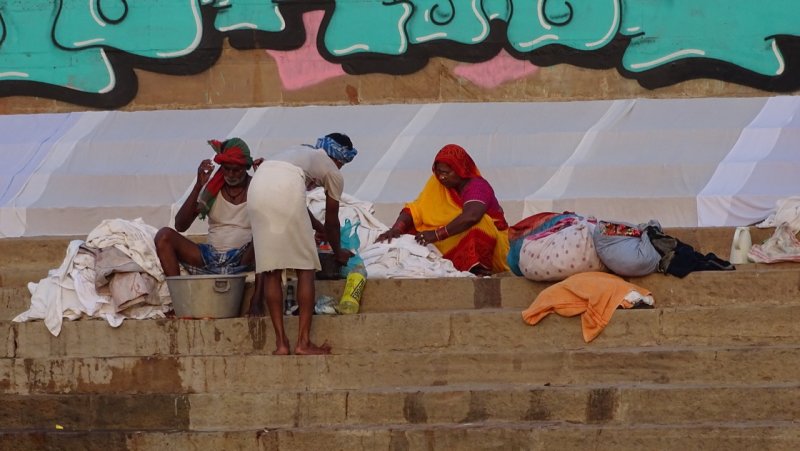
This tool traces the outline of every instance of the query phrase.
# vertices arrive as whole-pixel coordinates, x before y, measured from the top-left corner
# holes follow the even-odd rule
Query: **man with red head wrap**
[[[209,158],[199,164],[195,185],[175,216],[175,229],[168,227],[160,229],[155,238],[157,253],[166,276],[176,276],[180,274],[180,264],[191,274],[232,274],[252,270],[255,262],[250,221],[246,209],[247,191],[251,178],[247,171],[252,167],[257,167],[263,159],[253,160],[247,144],[239,138],[232,138],[225,141],[212,140],[208,142],[215,152],[214,162],[220,166],[212,175],[215,166]],[[187,230],[198,216],[202,219],[208,219],[208,238],[206,243],[198,244],[179,233]]]

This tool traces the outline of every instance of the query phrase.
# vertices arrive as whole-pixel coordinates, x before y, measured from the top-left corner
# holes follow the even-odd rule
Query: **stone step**
[[[618,310],[600,336],[587,345],[582,338],[580,317],[567,318],[551,314],[534,327],[523,323],[519,310],[503,309],[380,313],[334,316],[316,316],[311,337],[318,342],[328,339],[336,354],[376,354],[399,351],[403,352],[436,353],[473,351],[544,350],[564,350],[672,346],[712,346],[778,344],[800,346],[800,303],[767,307],[754,305]],[[22,359],[104,357],[195,356],[210,355],[221,356],[270,354],[275,348],[273,329],[268,318],[236,318],[215,320],[130,320],[115,329],[102,320],[66,321],[59,336],[52,336],[41,321],[24,323],[0,322],[0,356]],[[285,317],[288,336],[296,337],[298,317]]]
[[[418,449],[447,451],[469,449],[492,450],[527,450],[531,449],[621,451],[657,450],[661,451],[710,450],[792,450],[800,448],[800,426],[795,422],[706,422],[688,426],[639,425],[635,426],[575,425],[564,422],[539,423],[521,422],[497,422],[488,424],[359,426],[331,428],[258,429],[254,430],[218,432],[146,432],[108,431],[74,432],[49,430],[18,432],[0,432],[0,448],[18,451],[63,450],[99,451],[114,450],[143,451],[171,449],[182,450],[186,449],[243,450],[257,449],[274,451],[315,450],[346,451],[407,450]]]
[[[553,283],[534,282],[521,277],[511,276],[484,278],[390,279],[368,279],[363,295],[362,312],[440,310],[497,307],[527,309],[541,291]],[[704,306],[755,303],[765,306],[800,301],[800,264],[789,264],[792,266],[772,267],[765,265],[745,265],[734,271],[716,271],[694,272],[683,278],[658,273],[636,278],[626,278],[631,282],[651,291],[659,308],[683,305],[699,305]],[[317,281],[317,293],[336,297],[342,293],[344,285],[343,281]]]
[[[494,307],[525,309],[531,304],[537,295],[552,283],[534,282],[521,277],[503,277],[477,278],[399,279],[368,279],[362,300],[362,313],[467,309]],[[789,264],[779,267],[752,264],[743,266],[734,271],[712,271],[692,273],[682,279],[662,274],[654,274],[629,280],[653,292],[657,307],[756,304],[766,306],[800,302],[800,264]],[[2,287],[0,291],[0,320],[13,318],[30,307],[30,294],[25,287]],[[344,281],[321,281],[316,282],[317,295],[327,295],[338,298],[344,290]],[[245,302],[249,301],[249,295],[245,293]]]
[[[268,390],[343,390],[406,386],[435,386],[481,384],[614,384],[635,382],[645,384],[715,384],[748,385],[754,382],[784,384],[797,383],[797,369],[800,365],[800,346],[677,347],[569,350],[529,350],[433,353],[416,352],[370,353],[322,356],[164,356],[142,357],[22,359],[6,358],[0,360],[0,394],[45,394],[88,393],[106,394],[169,393],[236,393]]]
[[[103,430],[138,431],[222,431],[331,426],[435,424],[455,424],[497,422],[567,422],[572,424],[641,425],[691,425],[701,422],[779,422],[795,420],[800,396],[800,388],[796,384],[766,386],[681,386],[667,385],[549,386],[512,385],[453,387],[406,387],[397,389],[330,391],[261,391],[252,393],[123,395],[109,394],[55,395],[5,395],[0,406],[2,431],[47,430],[58,424],[68,431]]]
[[[0,238],[0,255],[15,256],[4,260],[4,264],[10,265],[35,261],[44,261],[58,266],[63,258],[68,244],[73,240],[84,240],[86,236],[45,236],[39,237]],[[684,228],[665,228],[665,233],[678,239],[692,246],[701,253],[715,252],[720,258],[728,258],[731,244],[735,231],[735,227],[688,227]],[[749,227],[753,243],[759,243],[774,234],[774,228],[761,228]],[[198,242],[206,240],[204,235],[192,235],[188,238]]]
[[[0,287],[26,287],[29,282],[38,282],[43,278],[47,277],[49,270],[60,265],[60,263],[53,267],[46,267],[41,264],[36,265],[18,266],[12,268],[4,267],[0,267]]]
[[[0,239],[0,255],[5,256],[0,263],[0,287],[6,287],[25,286],[28,282],[39,280],[47,275],[48,270],[59,267],[65,255],[66,249],[70,241],[74,239],[85,239],[85,237],[27,237],[23,238],[6,238]],[[734,227],[699,227],[697,228],[667,228],[665,232],[692,246],[701,253],[715,252],[720,258],[729,258],[730,246],[735,231]],[[761,229],[750,227],[753,243],[759,243],[773,234],[774,229]],[[205,236],[189,236],[196,241],[203,241]]]

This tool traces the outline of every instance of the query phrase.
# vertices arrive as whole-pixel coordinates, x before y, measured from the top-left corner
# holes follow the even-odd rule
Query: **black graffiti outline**
[[[0,96],[31,96],[49,98],[74,104],[105,109],[122,108],[138,95],[138,80],[134,68],[172,75],[193,75],[212,67],[221,56],[223,39],[227,39],[232,47],[239,50],[266,49],[289,51],[302,47],[307,37],[301,16],[308,11],[322,10],[324,14],[317,36],[317,49],[323,58],[342,67],[346,73],[356,75],[379,73],[395,75],[408,75],[422,70],[432,57],[442,57],[461,62],[472,63],[488,61],[504,50],[517,59],[543,67],[564,64],[593,69],[616,69],[623,77],[637,81],[645,89],[653,90],[695,79],[714,79],[772,92],[790,92],[800,89],[800,36],[778,35],[765,38],[774,39],[785,63],[784,73],[774,76],[762,75],[725,61],[708,58],[689,58],[675,61],[641,72],[630,72],[622,66],[622,58],[633,37],[618,33],[601,49],[581,50],[554,43],[526,53],[515,50],[507,39],[507,26],[514,13],[513,0],[506,0],[508,18],[489,19],[489,33],[483,42],[476,44],[464,44],[448,40],[432,41],[408,46],[406,53],[395,57],[373,52],[341,56],[332,55],[325,47],[324,37],[335,8],[335,0],[273,0],[287,25],[283,31],[237,30],[222,32],[215,29],[214,20],[219,10],[230,6],[200,5],[204,32],[197,50],[187,55],[167,60],[137,56],[105,45],[95,45],[82,48],[103,48],[116,81],[115,89],[103,94],[87,93],[42,82],[26,80],[0,80]],[[55,39],[55,25],[63,7],[63,0],[58,0],[58,12],[50,33],[53,45],[64,51],[77,51],[61,46]],[[384,5],[407,3],[412,7],[411,15],[417,13],[417,7],[409,0],[381,0]],[[570,11],[568,21],[561,23],[545,18],[551,25],[562,26],[571,21],[574,14],[572,3],[565,1]],[[0,23],[3,27],[0,44],[7,38],[7,27],[1,13]],[[481,1],[481,10],[488,20],[485,7]],[[121,0],[128,11],[127,0]]]
[[[183,56],[166,60],[135,55],[106,45],[96,44],[76,49],[63,46],[56,40],[56,26],[63,10],[63,0],[59,0],[50,31],[51,42],[58,49],[69,52],[91,49],[103,49],[115,80],[115,87],[106,93],[90,93],[44,82],[28,80],[0,80],[0,97],[17,96],[43,97],[78,105],[102,109],[115,109],[122,108],[133,100],[138,93],[139,82],[134,69],[141,69],[151,72],[173,75],[192,75],[200,73],[212,67],[218,60],[222,52],[222,40],[224,36],[213,27],[217,11],[210,5],[200,5],[201,17],[203,24],[203,34],[195,51]]]
[[[450,7],[451,13],[446,21],[442,22],[438,21],[435,16],[436,11],[440,5],[438,1],[430,10],[430,16],[431,20],[434,24],[442,26],[447,25],[452,22],[455,18],[456,14],[456,10],[452,0],[447,0]],[[483,3],[480,4],[483,5]]]
[[[0,44],[1,44],[5,41],[7,34],[7,27],[5,21],[3,17],[2,11],[0,11],[0,27],[2,27],[2,34],[0,34]]]
[[[104,12],[101,5],[103,0],[94,0],[97,7],[98,13],[103,20],[108,24],[115,25],[120,23],[127,17],[129,10],[127,0],[118,0],[122,2],[124,9],[123,13],[119,19],[110,19]]]
[[[574,11],[572,6],[569,1],[564,1],[569,11],[567,15],[567,19],[562,22],[557,22],[551,19],[547,14],[543,14],[544,19],[549,25],[558,26],[563,26],[567,25],[571,22],[574,15]],[[542,11],[546,10],[547,6],[548,0],[543,0],[542,7]]]

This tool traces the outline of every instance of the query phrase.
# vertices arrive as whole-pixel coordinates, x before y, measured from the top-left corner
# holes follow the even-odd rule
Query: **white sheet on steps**
[[[340,204],[339,216],[341,224],[346,219],[361,223],[357,230],[361,245],[359,252],[365,264],[369,278],[425,278],[448,277],[473,277],[471,273],[458,271],[449,260],[442,257],[440,252],[433,246],[421,246],[409,235],[398,238],[389,243],[375,243],[376,237],[389,228],[374,216],[372,204],[345,193]],[[325,201],[324,191],[319,187],[308,192],[307,199],[308,208],[317,219],[324,221]]]

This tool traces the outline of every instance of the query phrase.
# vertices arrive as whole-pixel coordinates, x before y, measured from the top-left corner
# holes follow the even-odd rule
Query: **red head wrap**
[[[213,140],[208,141],[216,153],[214,158],[214,162],[221,165],[226,164],[242,165],[247,167],[248,169],[252,166],[253,160],[250,154],[250,150],[246,143],[240,138],[232,138],[225,141]],[[201,219],[205,218],[213,205],[217,195],[224,185],[225,182],[223,172],[218,169],[200,193],[198,200],[201,206],[200,215]]]
[[[471,178],[480,176],[481,174],[474,162],[465,149],[455,144],[448,144],[441,149],[435,157],[432,169],[435,171],[435,165],[438,163],[444,163],[450,166],[457,175],[462,178]]]

